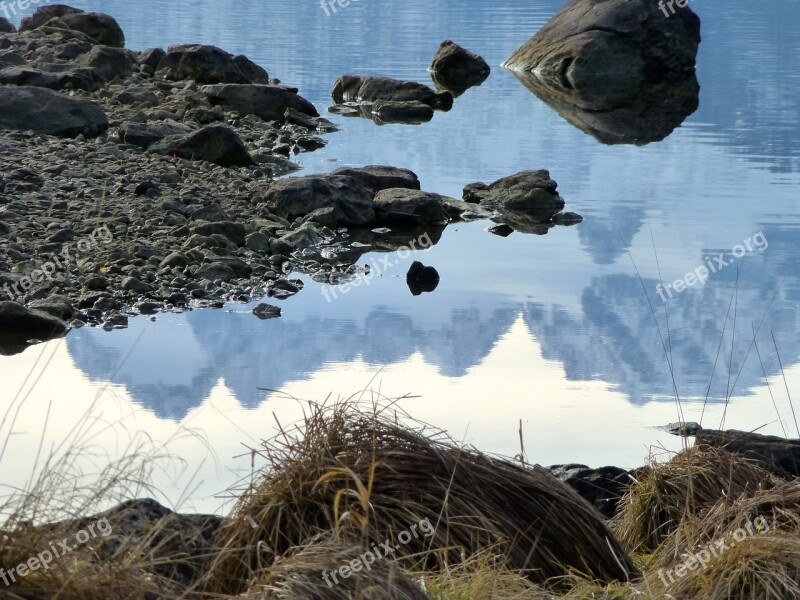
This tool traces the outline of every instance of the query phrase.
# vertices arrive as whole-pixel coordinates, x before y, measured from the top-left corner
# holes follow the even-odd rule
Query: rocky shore
[[[112,329],[124,327],[133,315],[209,307],[264,298],[284,299],[299,291],[303,283],[286,275],[302,272],[323,283],[338,284],[356,276],[358,259],[364,252],[397,250],[424,232],[435,243],[449,221],[490,218],[513,230],[542,234],[557,223],[573,224],[576,216],[560,214],[565,205],[547,171],[528,171],[491,185],[469,184],[461,201],[423,191],[415,173],[388,165],[341,169],[333,173],[277,179],[300,168],[290,158],[334,142],[337,128],[303,97],[248,59],[212,46],[184,45],[135,51],[124,49],[125,35],[112,16],[50,4],[23,21],[18,32],[6,21],[0,34],[0,296],[0,353],[13,353],[25,348],[28,340],[45,339],[86,324]],[[386,78],[343,77],[334,87],[333,100],[351,104],[388,102],[401,111],[424,101],[440,110],[452,107],[453,94]],[[488,75],[480,58],[446,41],[431,67],[441,77],[466,77],[469,83]],[[267,305],[261,314],[278,315],[280,311]]]

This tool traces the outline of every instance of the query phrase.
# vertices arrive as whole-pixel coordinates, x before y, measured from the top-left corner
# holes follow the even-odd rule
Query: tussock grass
[[[394,557],[408,570],[444,570],[490,547],[502,556],[508,568],[522,573],[535,583],[552,581],[572,571],[600,581],[626,580],[636,570],[598,514],[573,491],[541,467],[527,467],[460,447],[443,433],[399,424],[395,413],[377,409],[364,413],[356,404],[344,402],[329,406],[312,405],[301,427],[281,433],[265,443],[259,452],[270,466],[259,481],[243,491],[229,521],[221,528],[218,544],[222,555],[210,567],[206,590],[227,593],[241,593],[246,582],[290,549],[331,531],[363,547],[389,540],[398,549]],[[413,537],[404,544],[401,535],[426,518],[433,528],[433,535]]]
[[[747,460],[722,449],[692,447],[678,452],[668,463],[654,464],[640,471],[638,482],[634,483],[621,501],[614,519],[615,532],[623,547],[632,553],[649,553],[655,551],[667,536],[674,532],[685,517],[699,514],[715,505],[722,500],[732,501],[745,494],[751,494],[761,489],[772,489],[778,482],[770,473]]]

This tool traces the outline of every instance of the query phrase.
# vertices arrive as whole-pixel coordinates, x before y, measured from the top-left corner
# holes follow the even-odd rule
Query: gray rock
[[[305,222],[298,228],[289,232],[281,237],[279,241],[289,245],[294,251],[302,248],[312,248],[321,244],[329,240],[312,222]]]
[[[80,89],[87,91],[97,90],[101,85],[101,79],[94,69],[84,68],[74,68],[56,73],[43,71],[24,66],[13,66],[0,70],[0,85],[35,86],[55,90]]]
[[[138,63],[154,70],[156,69],[163,58],[165,57],[166,53],[162,48],[149,48],[139,53],[138,59]]]
[[[124,48],[125,44],[125,37],[123,31],[115,19],[107,14],[96,12],[78,12],[60,16],[60,20],[67,25],[70,30],[80,32],[99,43],[108,46],[118,48]]]
[[[106,82],[110,81],[117,77],[121,79],[128,78],[132,73],[137,61],[133,52],[119,48],[103,45],[99,45],[93,47],[90,51],[80,56],[76,59],[75,63],[82,66],[94,68],[98,75]]]
[[[398,188],[389,188],[378,192],[374,198],[376,222],[380,224],[390,225],[409,226],[432,224],[440,224],[448,221],[448,216],[443,199],[440,195],[412,189]]]
[[[269,252],[270,248],[270,236],[262,232],[255,232],[247,235],[245,242],[246,247],[254,252],[261,254],[265,254]]]
[[[28,309],[18,303],[9,301],[0,301],[0,355],[12,355],[24,351],[30,344],[31,340],[44,341],[63,336],[67,330],[67,325],[60,319],[46,313]]]
[[[36,133],[66,137],[75,137],[82,134],[90,138],[99,135],[108,128],[108,120],[102,108],[93,101],[69,97],[54,91],[42,88],[30,87],[0,86],[0,129],[23,131],[32,130]]]
[[[232,128],[222,125],[211,125],[189,134],[168,137],[152,144],[147,151],[175,156],[189,160],[203,160],[227,167],[244,166],[250,166],[255,164],[239,136]]]
[[[315,106],[297,94],[280,86],[268,85],[224,84],[226,85],[209,85],[202,87],[201,91],[207,95],[210,103],[215,106],[219,106],[242,115],[255,115],[266,121],[285,121],[287,110],[292,109],[308,116],[315,117],[319,116]]]
[[[193,232],[205,236],[211,236],[215,234],[219,234],[224,236],[239,247],[245,244],[245,227],[240,223],[229,221],[215,221],[217,222],[197,223],[191,227]]]
[[[445,40],[439,47],[428,70],[437,85],[458,95],[469,87],[480,84],[489,76],[491,69],[487,62],[481,57],[469,51],[450,40]]]
[[[416,190],[420,190],[421,186],[417,175],[410,170],[390,166],[370,165],[361,168],[349,167],[343,167],[332,172],[331,175],[342,175],[354,178],[363,186],[369,190],[373,195],[382,190],[390,188],[404,188]]]
[[[515,52],[502,66],[513,71],[534,75],[554,88],[585,91],[588,97],[593,89],[606,97],[638,88],[648,80],[693,72],[700,38],[700,21],[688,6],[678,8],[675,15],[666,15],[656,0],[570,0],[538,33]]]
[[[374,221],[375,217],[371,193],[352,177],[326,174],[286,178],[274,182],[256,200],[290,219],[305,216],[320,208],[333,208],[336,222],[344,226],[361,226]]]
[[[124,104],[144,103],[150,106],[157,106],[159,102],[158,96],[151,90],[140,87],[130,87],[117,94],[116,99],[119,103]]]
[[[220,262],[212,262],[200,266],[195,273],[195,278],[199,280],[202,279],[206,279],[213,282],[218,280],[227,281],[233,280],[236,276],[233,270],[225,264]]]
[[[191,130],[188,126],[178,123],[147,123],[125,122],[120,127],[118,131],[118,137],[121,142],[136,145],[143,149],[147,149],[153,144],[167,137],[188,134]]]
[[[215,46],[194,44],[171,46],[158,64],[157,70],[165,79],[174,80],[192,79],[202,84],[232,83],[237,84],[270,84],[268,72],[243,56],[235,56]]]
[[[344,75],[335,82],[332,94],[332,98],[336,104],[351,103],[373,103],[379,100],[401,102],[408,102],[417,101],[439,110],[448,110],[452,107],[453,97],[451,93],[447,92],[438,93],[428,86],[416,82],[395,80],[385,77]]]
[[[135,294],[145,294],[151,292],[153,289],[152,285],[141,281],[134,277],[126,277],[122,282],[121,286],[123,290],[131,292]]]
[[[260,303],[253,309],[252,313],[258,318],[262,320],[277,318],[281,316],[281,308],[276,306],[264,303]]]
[[[64,4],[54,4],[38,7],[34,14],[21,20],[20,29],[21,32],[36,29],[44,25],[51,20],[55,18],[60,18],[70,14],[76,14],[84,11]]]
[[[49,314],[63,321],[70,321],[76,314],[76,309],[66,296],[54,295],[47,298],[31,302],[29,309]]]

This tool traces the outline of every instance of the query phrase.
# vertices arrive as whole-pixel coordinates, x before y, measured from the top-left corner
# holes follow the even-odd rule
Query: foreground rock
[[[47,313],[36,310],[30,310],[15,302],[4,300],[0,302],[0,354],[5,355],[17,354],[35,342],[44,341],[63,336],[67,330],[67,326],[62,320]],[[4,292],[8,295],[7,286]]]
[[[481,57],[460,46],[451,40],[446,40],[440,45],[428,70],[437,86],[453,93],[456,97],[470,87],[479,85],[488,78],[491,70],[487,62]]]
[[[570,0],[538,33],[515,52],[502,66],[514,71],[531,74],[557,88],[580,90],[605,90],[605,96],[614,90],[625,91],[637,88],[649,81],[693,72],[700,38],[700,20],[686,5],[667,18],[657,0]]]
[[[426,85],[410,81],[400,81],[385,77],[344,75],[335,82],[332,94],[332,98],[336,104],[352,103],[358,104],[367,103],[374,103],[378,101],[399,102],[418,102],[437,110],[449,110],[453,103],[453,95],[449,92],[437,92]]]
[[[463,199],[469,203],[478,203],[483,208],[493,213],[496,221],[507,225],[517,231],[540,234],[546,232],[548,227],[553,225],[552,219],[563,210],[565,203],[556,190],[557,184],[546,170],[525,171],[498,180],[489,185],[480,182],[467,185],[464,189]]]
[[[109,124],[106,114],[97,103],[89,100],[73,98],[51,90],[37,87],[24,87],[0,85],[0,130],[32,131],[41,134],[65,137],[75,137],[82,135],[89,137],[96,136],[108,130]]]

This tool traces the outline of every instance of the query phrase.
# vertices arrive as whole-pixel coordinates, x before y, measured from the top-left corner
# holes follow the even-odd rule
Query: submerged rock
[[[438,92],[423,84],[411,81],[401,81],[385,77],[344,75],[335,82],[332,94],[332,98],[336,104],[353,103],[374,103],[380,100],[395,102],[419,102],[437,110],[448,110],[452,108],[453,100],[452,94],[448,92]]]
[[[478,85],[487,79],[492,69],[483,58],[450,40],[445,40],[439,47],[428,70],[437,86],[452,93],[457,96],[461,94],[470,87]]]

